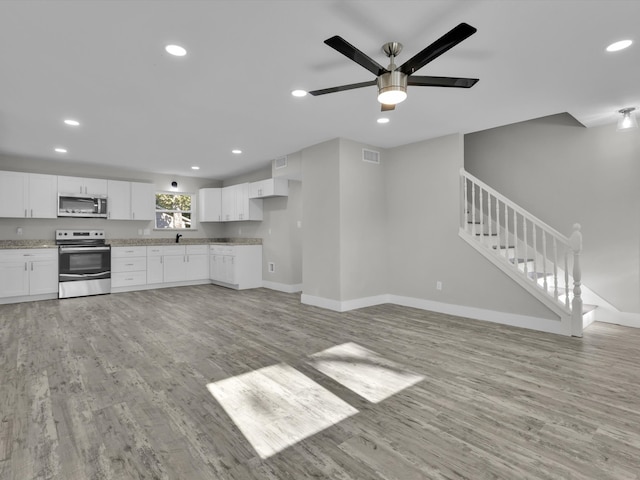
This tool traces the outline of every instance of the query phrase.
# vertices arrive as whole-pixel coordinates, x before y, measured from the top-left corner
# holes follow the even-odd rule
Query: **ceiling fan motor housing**
[[[390,92],[404,92],[404,97],[401,101],[406,97],[407,83],[408,75],[396,70],[395,70],[381,74],[377,79],[378,95],[380,103],[392,103],[385,101],[381,101],[380,98],[384,94]]]

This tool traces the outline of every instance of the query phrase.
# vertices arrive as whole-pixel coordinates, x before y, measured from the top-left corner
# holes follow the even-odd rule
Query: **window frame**
[[[194,231],[198,229],[196,208],[197,210],[197,194],[190,192],[160,191],[156,191],[154,194],[154,231]],[[172,213],[176,213],[178,212],[190,214],[191,226],[190,228],[178,228],[174,227],[168,228],[158,227],[158,212]],[[190,210],[178,210],[160,209],[158,208],[157,195],[188,196],[191,198],[191,206]]]

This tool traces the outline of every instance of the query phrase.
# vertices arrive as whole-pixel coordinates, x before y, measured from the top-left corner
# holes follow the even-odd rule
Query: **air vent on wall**
[[[276,158],[274,161],[275,169],[279,169],[282,168],[287,167],[287,156],[283,156],[283,157]]]
[[[379,164],[380,162],[380,152],[375,151],[366,149],[362,149],[362,160],[369,163]]]

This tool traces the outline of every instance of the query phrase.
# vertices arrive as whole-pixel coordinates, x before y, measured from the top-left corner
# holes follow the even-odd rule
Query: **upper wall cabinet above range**
[[[108,194],[107,180],[103,179],[87,178],[78,177],[58,176],[58,192],[65,194],[83,194],[104,195]]]
[[[288,179],[284,178],[269,178],[261,181],[250,183],[249,198],[263,198],[279,196],[288,196]]]
[[[53,175],[0,171],[0,217],[15,218],[57,218],[57,177]]]

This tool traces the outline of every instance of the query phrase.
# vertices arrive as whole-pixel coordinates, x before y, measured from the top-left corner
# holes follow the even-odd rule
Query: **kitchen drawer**
[[[146,271],[146,256],[140,257],[126,258],[113,258],[111,268],[113,272],[125,272],[142,271]]]
[[[146,271],[135,271],[131,272],[124,272],[112,273],[111,279],[111,283],[113,288],[121,287],[125,287],[137,285],[142,285],[146,284]]]
[[[50,260],[57,259],[58,255],[58,248],[45,248],[43,249],[6,249],[0,250],[0,261],[7,261],[22,260],[26,261],[43,260]]]
[[[112,258],[140,257],[146,256],[146,247],[142,246],[134,246],[130,247],[112,247],[111,254]]]
[[[235,250],[233,246],[215,245],[211,245],[210,248],[210,254],[221,255],[233,255],[235,254]]]
[[[146,247],[146,255],[149,256],[161,256],[163,253],[163,247],[161,246],[150,246]]]
[[[205,255],[209,253],[208,245],[186,245],[186,254],[189,255],[196,255],[203,254]]]

